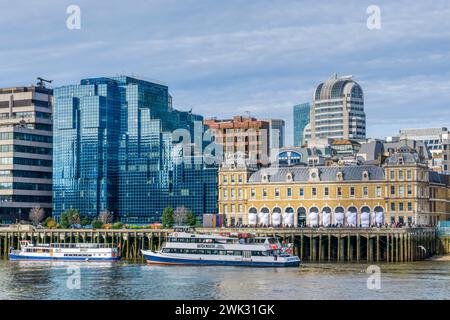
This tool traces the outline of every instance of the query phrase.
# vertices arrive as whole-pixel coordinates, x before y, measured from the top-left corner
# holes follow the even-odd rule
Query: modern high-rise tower
[[[310,117],[311,103],[304,103],[297,105],[293,106],[293,113],[294,135],[294,146],[302,146],[305,141],[304,132],[305,128],[310,122]]]
[[[173,109],[167,86],[124,76],[123,77],[83,79],[79,85],[70,85],[55,89],[54,148],[54,215],[58,218],[62,212],[70,208],[78,209],[82,215],[94,218],[104,211],[112,212],[117,219],[125,223],[151,223],[160,221],[163,209],[169,206],[175,209],[182,206],[193,211],[196,215],[200,216],[205,213],[217,213],[217,167],[205,165],[201,154],[186,157],[182,153],[185,148],[180,148],[180,134],[191,135],[187,144],[191,149],[196,125],[200,130],[200,145],[203,132],[202,117],[194,114]]]
[[[364,101],[363,92],[361,86],[352,79],[352,76],[339,77],[335,73],[331,78],[318,86],[315,92],[310,116],[311,132],[311,139],[321,139],[325,138],[361,140],[365,139],[366,135],[366,118],[364,110]]]

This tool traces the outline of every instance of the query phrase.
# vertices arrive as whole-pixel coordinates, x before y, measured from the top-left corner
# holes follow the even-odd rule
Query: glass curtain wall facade
[[[302,103],[304,104],[295,105],[293,108],[294,135],[294,146],[298,146],[298,147],[302,146],[305,142],[304,132],[305,128],[310,122],[310,113],[311,107],[310,103]]]
[[[202,157],[183,157],[178,139],[174,142],[172,132],[178,129],[185,129],[193,138],[196,122],[200,129],[200,137],[203,132],[202,117],[191,113],[174,110],[167,86],[128,77],[122,76],[113,78],[83,79],[80,84],[55,89],[55,135],[54,178],[54,214],[57,218],[62,212],[70,208],[79,209],[82,215],[96,217],[103,211],[107,210],[113,213],[116,219],[126,223],[145,223],[160,222],[163,209],[168,206],[175,208],[181,205],[199,215],[217,212],[217,168],[205,166]]]

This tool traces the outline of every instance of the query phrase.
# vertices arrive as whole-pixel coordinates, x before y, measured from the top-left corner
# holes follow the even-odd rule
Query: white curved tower
[[[310,117],[311,131],[311,139],[321,139],[325,138],[358,140],[366,138],[366,118],[364,110],[364,101],[363,92],[359,84],[352,80],[352,76],[339,77],[335,73],[331,78],[318,86],[314,94]]]

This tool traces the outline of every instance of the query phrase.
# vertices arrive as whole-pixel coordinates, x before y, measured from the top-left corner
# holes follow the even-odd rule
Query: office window
[[[228,190],[227,189],[223,189],[223,198],[226,199],[228,198]]]
[[[243,180],[242,181],[242,176],[240,173],[238,176],[238,183],[241,184],[242,184]]]
[[[240,204],[238,206],[238,212],[242,213],[243,211],[243,206],[244,205]]]
[[[410,180],[412,179],[412,171],[411,170],[407,170],[407,179]]]
[[[408,202],[407,207],[408,207],[408,211],[412,211],[413,210],[412,207],[412,203],[410,202]]]
[[[390,180],[394,180],[395,178],[395,171],[394,170],[390,170]]]
[[[235,176],[233,175],[231,175],[231,183],[234,184],[235,182]]]
[[[227,184],[228,181],[227,176],[228,175],[223,175],[223,184]]]
[[[412,187],[409,183],[407,186],[407,195],[412,195]]]
[[[267,197],[267,189],[263,189],[262,191],[262,195],[265,200]]]
[[[404,204],[405,203],[401,202],[399,204],[399,211],[404,211]]]
[[[329,189],[330,188],[326,187],[324,189],[324,194],[327,198],[329,195]]]
[[[395,186],[391,185],[393,186],[390,186],[390,193],[391,195],[395,195]]]
[[[299,191],[299,196],[302,197],[304,196],[304,188],[300,188]]]
[[[231,190],[231,199],[233,199],[234,201],[235,197],[235,189],[231,189],[230,192]]]
[[[355,196],[355,187],[351,186],[353,187],[350,187],[350,196]]]
[[[288,187],[290,188],[287,188],[287,197],[290,198],[292,197],[292,188]]]
[[[396,211],[396,206],[394,202],[392,202],[390,206],[391,211],[394,211],[392,212]]]
[[[382,195],[381,190],[381,186],[377,186],[376,189],[376,197],[381,197]]]
[[[403,180],[403,170],[399,170],[398,172],[398,176],[399,180]]]
[[[367,186],[363,186],[363,194],[366,198],[368,195],[368,187]]]
[[[238,189],[238,197],[240,200],[243,199],[243,190],[242,189]]]
[[[317,196],[317,190],[314,186],[312,189],[312,196]]]
[[[223,213],[226,214],[227,212],[227,206],[225,203],[223,206]]]
[[[280,189],[279,188],[275,188],[275,197],[278,198],[280,197]]]
[[[337,187],[337,197],[341,197],[342,195],[342,187]]]
[[[252,188],[251,191],[251,199],[255,199],[256,196],[256,192],[254,188]]]
[[[399,186],[399,195],[401,198],[404,194],[404,186]]]
[[[235,211],[235,205],[233,204],[231,204],[230,209],[231,213],[234,213]]]
[[[392,225],[394,222],[395,224],[395,216],[391,216],[390,220]]]

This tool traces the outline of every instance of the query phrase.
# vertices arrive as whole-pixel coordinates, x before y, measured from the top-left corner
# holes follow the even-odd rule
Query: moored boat
[[[120,260],[120,256],[118,248],[108,244],[86,243],[62,243],[40,244],[36,245],[29,241],[25,240],[19,242],[19,250],[10,249],[9,260],[58,261],[116,261]]]
[[[171,233],[168,238],[159,251],[142,250],[142,254],[149,264],[175,265],[220,265],[237,266],[260,267],[298,267],[300,263],[299,257],[292,255],[292,250],[290,245],[281,245],[277,238],[271,237],[256,237],[250,234],[197,234],[193,230],[179,229]]]

